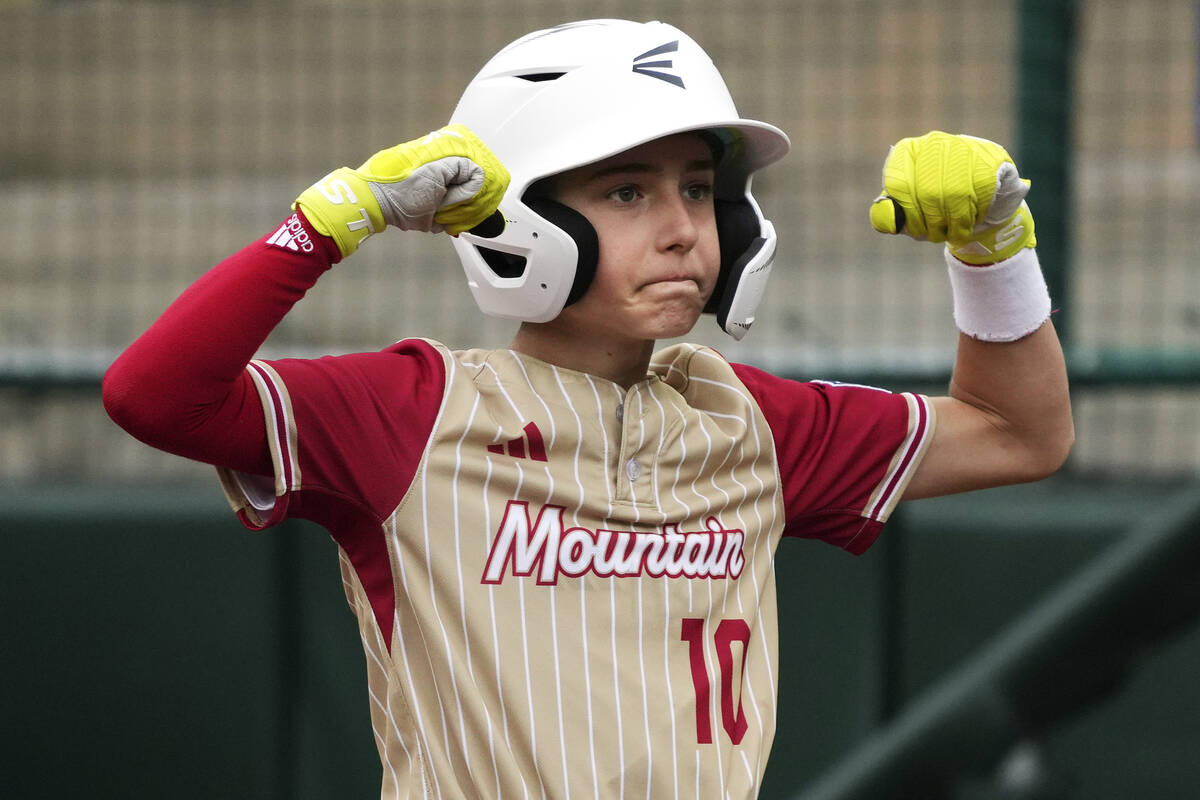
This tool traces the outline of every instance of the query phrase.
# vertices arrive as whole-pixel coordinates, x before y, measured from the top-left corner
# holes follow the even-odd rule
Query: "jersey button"
[[[615,415],[618,422],[623,421],[624,413],[624,408],[623,403],[616,405]]]
[[[642,473],[642,467],[638,461],[634,459],[629,459],[625,466],[625,470],[628,477],[632,482],[638,479]]]

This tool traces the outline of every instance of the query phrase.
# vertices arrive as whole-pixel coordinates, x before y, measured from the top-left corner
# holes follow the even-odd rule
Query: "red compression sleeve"
[[[190,286],[107,370],[103,384],[103,402],[111,418],[134,437],[156,448],[207,463],[259,474],[272,474],[261,403],[245,367],[274,328],[340,255],[333,240],[316,233],[299,211],[284,221],[283,226],[223,261]]]

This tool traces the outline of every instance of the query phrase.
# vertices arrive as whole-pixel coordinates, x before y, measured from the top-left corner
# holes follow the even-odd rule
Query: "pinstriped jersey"
[[[876,538],[933,434],[931,409],[924,397],[856,387],[786,381],[726,360],[710,349],[680,344],[656,354],[646,379],[628,388],[505,350],[451,351],[437,343],[413,339],[381,353],[304,361],[252,362],[248,367],[262,400],[276,472],[271,479],[220,470],[229,500],[248,525],[260,528],[292,515],[324,524],[339,544],[346,595],[359,621],[366,659],[373,728],[383,767],[383,797],[755,797],[775,730],[777,651],[774,552],[782,535],[815,536],[859,553]]]

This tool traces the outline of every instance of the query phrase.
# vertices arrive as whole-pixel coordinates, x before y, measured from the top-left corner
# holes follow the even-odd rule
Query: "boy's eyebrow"
[[[662,172],[662,167],[651,163],[635,162],[628,162],[601,168],[589,174],[586,179],[589,182],[618,174],[652,174]],[[714,169],[714,162],[710,159],[701,159],[688,162],[685,166],[685,171],[689,172],[710,170]]]

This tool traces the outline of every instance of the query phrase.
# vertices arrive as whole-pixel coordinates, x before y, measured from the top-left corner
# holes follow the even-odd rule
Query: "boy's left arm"
[[[955,321],[960,331],[956,360],[948,396],[933,398],[937,421],[933,440],[904,495],[906,500],[1042,479],[1056,471],[1064,462],[1075,439],[1065,362],[1050,316],[1050,301],[1037,259],[1032,215],[1023,199],[1029,188],[1002,147],[987,140],[935,131],[924,136],[902,140],[893,147],[884,166],[884,191],[871,207],[871,224],[882,233],[904,233],[920,240],[946,243],[945,256],[953,290]]]
[[[1054,473],[1064,462],[1075,439],[1064,360],[1053,325],[1049,320],[1033,333],[1012,343],[983,342],[961,333],[949,396],[931,398],[938,422],[931,442],[904,495],[904,499],[915,499],[1042,479]]]

